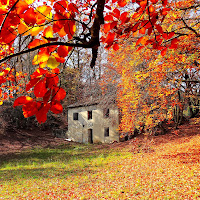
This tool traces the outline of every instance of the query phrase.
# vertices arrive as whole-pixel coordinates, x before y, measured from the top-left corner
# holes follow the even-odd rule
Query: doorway
[[[88,143],[92,144],[93,142],[93,129],[88,129]]]

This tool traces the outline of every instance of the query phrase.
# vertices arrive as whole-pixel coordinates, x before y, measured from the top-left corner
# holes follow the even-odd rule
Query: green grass
[[[23,199],[111,199],[200,199],[200,172],[199,174],[200,164],[198,158],[198,153],[200,141],[200,136],[194,136],[194,138],[182,143],[177,143],[173,142],[151,147],[155,151],[150,153],[144,153],[142,150],[135,154],[131,152],[131,146],[121,149],[99,148],[95,145],[64,145],[54,148],[36,149],[24,151],[19,153],[0,157],[0,199],[10,199],[14,200]]]

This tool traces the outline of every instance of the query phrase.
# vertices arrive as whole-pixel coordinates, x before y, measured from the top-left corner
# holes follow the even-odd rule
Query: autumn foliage
[[[14,106],[22,105],[25,118],[34,115],[40,123],[46,121],[46,115],[49,110],[56,114],[62,112],[62,107],[61,102],[65,97],[65,93],[59,80],[59,76],[74,48],[92,48],[92,53],[91,68],[94,68],[99,46],[102,42],[107,50],[111,48],[115,51],[118,51],[122,45],[124,40],[132,38],[137,47],[138,53],[142,50],[151,48],[156,52],[155,57],[167,55],[168,49],[176,51],[181,40],[197,40],[199,43],[199,23],[198,14],[199,2],[195,0],[183,1],[153,0],[100,0],[72,1],[61,0],[55,1],[13,0],[9,1],[5,0],[0,0],[0,40],[1,44],[0,49],[0,64],[1,103],[12,96],[19,88],[16,88],[21,79],[27,75],[20,71],[18,73],[16,67],[12,62],[12,59],[32,52],[36,52],[31,64],[36,67],[35,72],[30,76],[30,80],[26,80],[22,85],[25,89],[20,97],[15,100]],[[144,74],[138,74],[142,81]],[[146,56],[146,60],[151,60],[151,57]],[[187,50],[194,48],[189,45]],[[155,70],[160,68],[155,65]]]

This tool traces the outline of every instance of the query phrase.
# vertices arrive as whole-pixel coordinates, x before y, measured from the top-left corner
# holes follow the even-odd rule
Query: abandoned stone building
[[[119,122],[119,114],[118,109],[116,105],[111,105],[106,107],[106,108],[101,106],[98,102],[93,102],[91,103],[83,103],[81,104],[79,103],[68,106],[68,126],[67,137],[73,141],[79,142],[82,143],[99,143],[97,142],[105,143],[109,143],[115,141],[119,142],[119,134],[118,130]]]

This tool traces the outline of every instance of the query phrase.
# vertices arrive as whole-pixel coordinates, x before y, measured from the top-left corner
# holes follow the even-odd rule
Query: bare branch
[[[182,17],[182,20],[187,29],[188,29],[195,33],[197,37],[200,37],[199,33],[194,29],[192,27],[188,26],[188,25]]]
[[[84,44],[78,43],[69,43],[65,42],[67,43],[61,42],[51,42],[53,43],[48,43],[37,46],[33,48],[29,49],[16,53],[10,55],[5,57],[2,59],[0,59],[0,63],[2,63],[7,60],[17,56],[31,52],[32,52],[41,48],[50,46],[55,45],[60,45],[67,46],[78,47],[89,48],[93,48],[94,46],[95,45],[91,42],[85,43]]]
[[[12,7],[8,12],[5,17],[1,25],[0,32],[1,33],[3,27],[7,18],[10,13],[14,8],[19,1],[20,0],[17,0]]]

